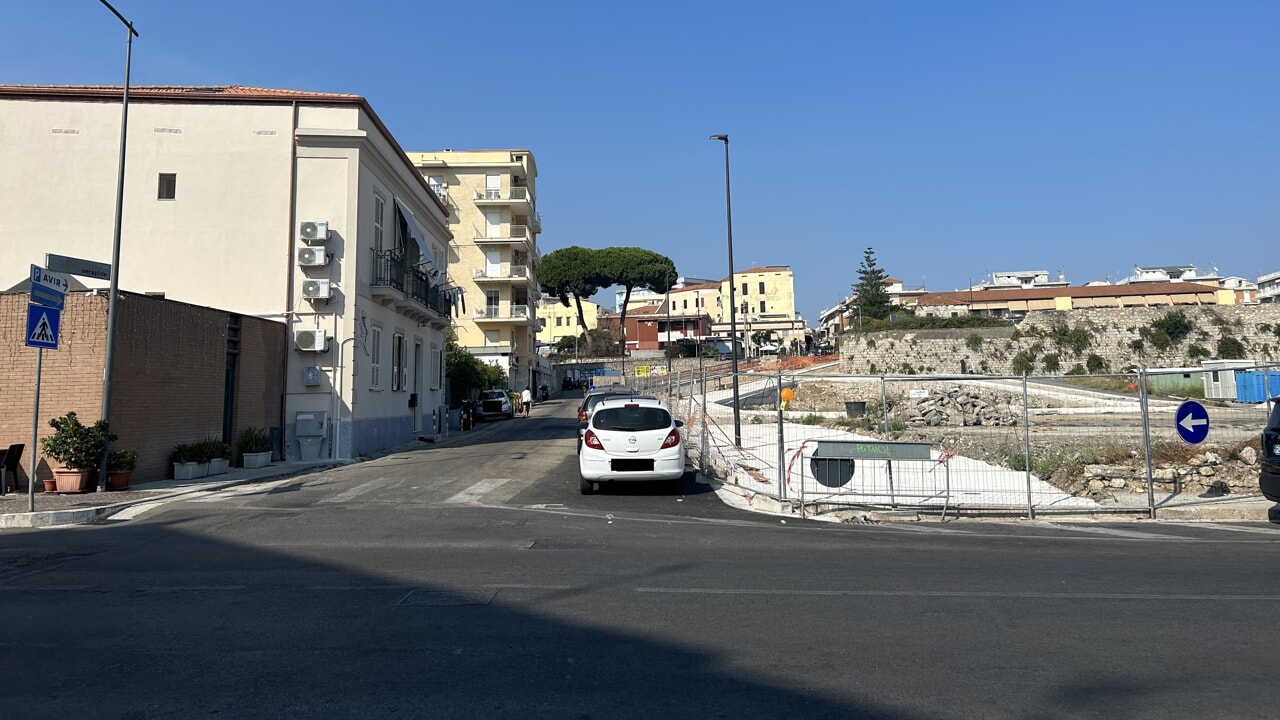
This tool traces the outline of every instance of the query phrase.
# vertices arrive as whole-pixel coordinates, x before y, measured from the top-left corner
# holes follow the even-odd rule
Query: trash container
[[[825,487],[838,488],[848,483],[852,478],[855,468],[855,444],[847,441],[818,441],[810,460],[810,467],[817,482]]]

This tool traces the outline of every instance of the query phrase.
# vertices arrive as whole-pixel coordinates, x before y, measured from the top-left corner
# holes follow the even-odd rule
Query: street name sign
[[[1183,402],[1178,408],[1175,414],[1176,429],[1181,439],[1190,444],[1198,444],[1206,439],[1209,429],[1209,419],[1207,411],[1200,403],[1189,400]]]
[[[46,266],[51,270],[67,274],[104,280],[110,280],[111,274],[111,264],[48,253],[46,253]]]
[[[45,349],[57,349],[58,345],[60,318],[60,309],[31,304],[28,308],[27,327],[25,345]]]

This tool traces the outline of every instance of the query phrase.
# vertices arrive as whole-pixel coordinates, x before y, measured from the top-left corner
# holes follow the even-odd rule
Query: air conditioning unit
[[[310,329],[308,330],[295,330],[294,334],[295,344],[300,351],[323,352],[328,350],[328,340],[325,330],[321,329]]]
[[[319,245],[328,241],[330,232],[328,221],[303,221],[300,227],[300,236],[303,241],[310,245]]]
[[[328,261],[328,255],[323,247],[303,247],[297,249],[297,264],[304,267],[318,267],[327,265]]]
[[[302,285],[302,294],[305,299],[312,300],[328,300],[332,297],[331,280],[305,280]]]

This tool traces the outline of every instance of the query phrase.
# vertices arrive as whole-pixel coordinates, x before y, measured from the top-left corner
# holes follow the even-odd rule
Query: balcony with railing
[[[479,245],[493,246],[498,245],[507,246],[514,245],[519,249],[526,252],[535,252],[531,233],[526,225],[518,224],[512,224],[486,228],[473,227],[473,239]]]
[[[385,306],[389,306],[419,322],[429,322],[434,326],[443,327],[449,325],[450,305],[439,284],[420,268],[409,265],[397,250],[385,250],[381,252],[371,250],[374,258],[370,283],[370,295],[377,301]]]
[[[500,304],[478,307],[473,310],[472,319],[479,323],[492,322],[513,322],[519,324],[529,324],[532,320],[529,305],[513,304]]]
[[[527,265],[518,264],[506,266],[500,266],[496,268],[478,268],[473,270],[473,279],[478,282],[495,281],[513,281],[517,280],[526,281],[531,280],[532,276]]]
[[[505,190],[494,188],[477,189],[473,191],[475,205],[479,207],[512,207],[514,213],[526,214],[532,211],[534,200],[532,194],[527,186],[513,186]]]

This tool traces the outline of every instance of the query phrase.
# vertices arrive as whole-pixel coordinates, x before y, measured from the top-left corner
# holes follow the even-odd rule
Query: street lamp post
[[[132,38],[139,35],[131,22],[127,19],[106,0],[99,0],[126,26],[126,58],[123,90],[118,169],[111,266],[103,382],[102,386],[101,417],[110,428],[111,395],[117,310],[121,235],[127,135]],[[110,449],[110,431],[104,440],[103,453],[99,466],[97,488],[99,492],[105,491]]]
[[[734,447],[741,447],[740,395],[739,390],[736,310],[734,267],[733,258],[732,227],[729,158],[729,136],[725,134],[710,135],[711,140],[718,140],[724,142],[727,235],[729,274],[729,301],[731,329],[730,353],[732,360],[732,386],[734,429]]]
[[[671,347],[671,311],[669,289],[666,294],[665,302],[666,308],[666,341],[665,345],[666,365],[668,376],[670,375],[672,362]]]

